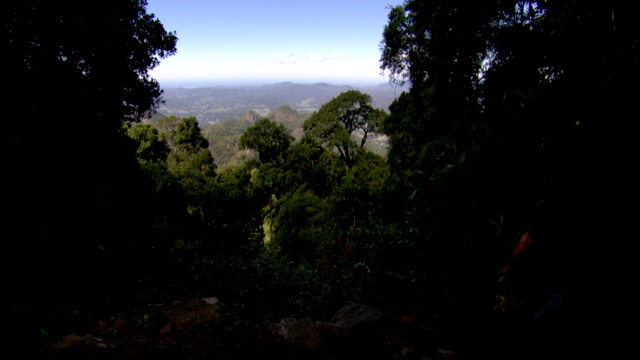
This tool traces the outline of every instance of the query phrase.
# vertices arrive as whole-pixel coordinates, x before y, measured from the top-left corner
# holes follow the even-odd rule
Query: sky
[[[175,31],[178,39],[176,54],[165,59],[149,74],[163,85],[200,85],[263,84],[287,81],[302,83],[326,82],[339,85],[375,84],[388,82],[388,77],[381,75],[379,46],[382,39],[382,33],[388,19],[389,7],[401,4],[401,0],[148,0],[147,12],[156,16],[168,31]]]

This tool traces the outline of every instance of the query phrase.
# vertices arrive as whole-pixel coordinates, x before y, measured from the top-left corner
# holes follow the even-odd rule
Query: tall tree
[[[167,159],[170,152],[169,146],[158,130],[154,125],[147,123],[136,123],[128,131],[129,136],[136,142],[137,146],[136,157],[141,167],[142,172],[150,178],[157,192],[164,191],[174,183],[174,179],[169,172],[167,164]]]
[[[182,119],[178,124],[174,133],[168,136],[173,139],[173,148],[168,157],[167,161],[170,172],[177,178],[188,198],[188,209],[191,214],[199,214],[203,219],[206,211],[204,204],[209,200],[212,183],[215,179],[215,172],[216,166],[212,155],[208,147],[208,142],[202,134],[197,121],[195,117],[188,117]]]
[[[208,142],[202,134],[196,118],[194,117],[188,117],[182,119],[178,124],[175,130],[174,136],[172,137],[174,146],[183,152],[190,153],[197,152],[208,147]]]
[[[308,136],[331,148],[335,148],[338,152],[340,157],[348,167],[354,166],[354,157],[358,148],[362,148],[366,142],[368,135],[377,131],[386,115],[384,111],[371,106],[371,96],[356,90],[350,90],[340,94],[325,104],[304,123],[303,128]],[[361,137],[360,144],[356,143],[352,137],[357,134]]]

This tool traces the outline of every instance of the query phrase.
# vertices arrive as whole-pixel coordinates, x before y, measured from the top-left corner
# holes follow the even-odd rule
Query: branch
[[[292,197],[294,193],[296,193],[298,189],[302,186],[302,182],[296,186],[294,190],[293,190],[288,194],[284,200],[280,201],[279,201],[268,210],[267,211],[263,216],[263,220],[271,213],[278,208]]]

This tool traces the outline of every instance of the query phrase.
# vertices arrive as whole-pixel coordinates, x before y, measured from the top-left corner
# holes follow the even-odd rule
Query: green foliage
[[[212,155],[208,148],[208,142],[202,135],[196,119],[192,117],[182,119],[168,136],[169,138],[173,139],[173,149],[169,154],[167,160],[167,165],[170,172],[179,182],[188,199],[187,207],[190,214],[194,215],[198,215],[203,219],[205,218],[206,206],[209,200],[212,183],[215,179],[216,174],[215,172],[216,166]]]
[[[170,169],[175,172],[188,171],[200,172],[206,176],[213,176],[215,168],[214,160],[208,148],[208,142],[202,135],[197,122],[195,118],[184,118],[179,122],[174,131],[171,131],[166,137],[173,139],[173,148],[169,155],[168,162]]]
[[[255,123],[244,117],[239,117],[203,127],[202,131],[204,136],[209,142],[209,147],[216,160],[217,164],[221,166],[230,163],[237,165],[241,162],[244,152],[240,151],[239,144],[241,135],[250,127]]]
[[[138,148],[136,152],[136,156],[141,163],[157,161],[166,161],[166,158],[170,151],[169,147],[165,141],[161,139],[160,134],[156,127],[150,124],[134,124],[128,131],[129,136],[138,143]]]
[[[254,125],[248,128],[241,136],[239,145],[240,149],[252,149],[258,151],[260,161],[264,163],[280,163],[284,161],[285,152],[290,146],[294,139],[288,132],[283,124],[279,124],[267,119],[261,119]]]
[[[180,148],[184,151],[192,151],[207,148],[208,144],[207,140],[202,136],[200,128],[195,117],[189,117],[183,119],[178,123],[173,140],[176,147]]]
[[[308,137],[303,137],[300,141],[294,144],[289,151],[288,162],[284,167],[287,171],[288,180],[290,184],[298,184],[305,183],[312,188],[315,193],[322,197],[330,196],[335,191],[335,185],[344,174],[346,170],[342,161],[332,153],[328,151],[318,143]]]
[[[384,111],[370,106],[371,96],[356,90],[350,90],[342,93],[325,104],[304,123],[303,127],[307,135],[330,148],[335,148],[347,166],[351,167],[354,162],[353,158],[358,147],[363,147],[366,142],[368,134],[378,131],[386,115]],[[355,132],[362,134],[360,144],[356,144],[352,137]]]
[[[352,205],[355,209],[359,207],[365,211],[371,210],[378,205],[375,204],[381,196],[385,189],[388,179],[390,175],[390,171],[385,158],[369,152],[363,152],[354,165],[346,174],[341,185],[341,196],[352,201]]]
[[[381,274],[380,264],[376,259],[380,252],[385,230],[381,220],[383,205],[379,200],[385,191],[385,184],[389,174],[389,169],[384,158],[360,149],[353,166],[347,170],[343,161],[310,138],[306,137],[291,147],[286,163],[279,169],[260,167],[258,175],[268,170],[271,178],[278,173],[278,187],[269,187],[275,191],[268,205],[264,224],[270,239],[266,246],[268,257],[293,279],[300,278],[309,283],[307,293],[299,295],[301,300],[311,295],[315,307],[322,307],[334,302],[342,301],[347,297],[355,298],[368,296],[376,280]],[[264,179],[268,175],[264,174],[259,176]],[[263,180],[260,184],[268,184]]]
[[[232,166],[236,166],[249,159],[257,157],[256,151],[247,149],[243,150],[240,147],[240,139],[244,132],[249,128],[256,125],[258,118],[257,114],[252,111],[242,116],[202,127],[202,133],[209,142],[209,147],[218,165],[222,167],[228,164]],[[302,114],[285,105],[277,108],[265,117],[279,126],[282,125],[287,129],[286,133],[296,134],[296,141],[300,138],[302,133],[301,128],[304,121],[308,116],[308,114]]]
[[[168,144],[171,149],[175,149],[175,143],[174,136],[179,125],[182,120],[182,118],[175,116],[167,116],[160,119],[156,125],[161,134],[163,138]]]
[[[300,189],[293,194],[286,202],[282,203],[278,212],[274,219],[273,232],[273,244],[279,248],[279,253],[297,264],[305,260],[312,260],[317,256],[316,252],[321,242],[327,235],[328,228],[323,223],[318,221],[318,218],[322,216],[322,199],[321,199],[308,190]],[[303,227],[294,224],[306,223]]]
[[[129,137],[133,139],[137,145],[136,156],[142,172],[155,184],[156,193],[170,192],[175,190],[169,190],[176,186],[176,179],[169,171],[167,164],[167,158],[170,151],[169,146],[155,126],[151,124],[135,124],[129,128],[128,133]]]

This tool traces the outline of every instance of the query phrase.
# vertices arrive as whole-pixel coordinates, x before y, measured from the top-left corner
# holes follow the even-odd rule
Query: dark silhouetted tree
[[[527,225],[527,209],[556,189],[568,186],[581,204],[581,226],[576,228],[575,239],[590,237],[583,229],[600,234],[597,238],[610,238],[608,232],[616,228],[608,209],[616,209],[607,193],[628,194],[630,151],[628,113],[634,112],[632,99],[638,96],[638,53],[639,31],[630,14],[636,13],[630,3],[594,1],[429,1],[407,0],[402,5],[391,8],[381,47],[381,68],[389,72],[393,81],[409,81],[411,89],[391,106],[391,114],[383,126],[390,137],[391,189],[395,192],[400,216],[395,221],[405,229],[397,240],[401,263],[396,265],[412,271],[419,269],[458,296],[458,304],[478,305],[487,277],[498,267],[500,248],[512,249],[518,233]],[[596,245],[584,244],[568,261],[585,271],[580,281],[594,278],[585,262],[592,258],[605,259],[593,250],[606,245],[603,240]]]
[[[29,284],[28,289],[58,297],[89,296],[100,287],[90,286],[92,277],[104,279],[101,286],[106,291],[109,279],[131,268],[129,261],[121,261],[117,271],[99,261],[109,253],[115,257],[127,252],[125,248],[135,246],[140,231],[138,218],[146,193],[139,188],[143,182],[135,156],[136,146],[126,133],[126,124],[152,109],[159,100],[162,92],[157,82],[148,74],[162,59],[175,53],[177,37],[166,31],[160,21],[146,11],[146,1],[89,2],[26,1],[6,3],[0,16],[1,62],[7,71],[3,83],[9,91],[3,97],[4,116],[7,120],[1,150],[7,157],[3,173],[2,208],[7,216],[3,218],[2,286]],[[78,275],[77,282],[59,282],[61,278],[73,273]],[[36,289],[40,286],[55,286],[55,290]]]

